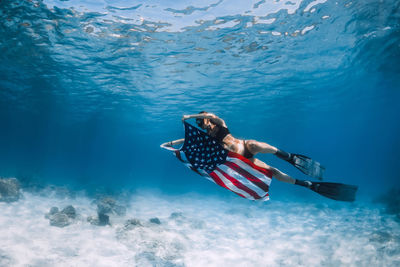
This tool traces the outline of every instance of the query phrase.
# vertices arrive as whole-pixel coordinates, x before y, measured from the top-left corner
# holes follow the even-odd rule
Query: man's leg
[[[295,184],[296,180],[296,179],[293,178],[277,169],[268,165],[262,161],[256,158],[251,158],[250,160],[255,164],[260,167],[267,169],[271,171],[273,175],[273,178],[277,179],[277,180],[291,184]]]
[[[292,164],[293,164],[293,155],[277,148],[268,144],[264,142],[260,142],[255,140],[246,140],[245,144],[248,150],[254,155],[258,153],[268,153],[273,154],[278,157]]]
[[[277,148],[268,144],[264,142],[260,142],[255,140],[246,140],[246,143],[245,143],[249,151],[253,154],[262,153],[266,153],[275,154],[278,150]]]

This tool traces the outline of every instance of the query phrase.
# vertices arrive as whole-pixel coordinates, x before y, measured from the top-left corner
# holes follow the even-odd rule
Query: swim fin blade
[[[305,174],[311,177],[321,180],[323,179],[323,174],[325,170],[325,166],[324,168],[319,162],[317,162],[306,156],[298,154],[291,154],[291,158],[289,162],[298,169]]]
[[[344,184],[340,183],[322,182],[312,182],[312,184],[309,188],[313,191],[321,195],[334,200],[352,202],[355,200],[355,196],[358,188],[357,186]]]

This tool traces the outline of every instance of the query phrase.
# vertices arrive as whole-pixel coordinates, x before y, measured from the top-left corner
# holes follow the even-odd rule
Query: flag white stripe
[[[270,184],[272,179],[252,167],[246,163],[239,159],[231,157],[227,157],[227,161],[229,161],[236,164],[240,167],[248,172],[254,176],[258,178],[269,186]]]
[[[223,164],[218,166],[220,169],[229,175],[237,180],[242,184],[253,191],[258,195],[260,196],[264,196],[266,192],[254,184],[245,177],[243,176],[239,173],[234,170]]]
[[[181,159],[183,161],[186,163],[190,163],[189,162],[187,158],[185,153],[180,153]]]
[[[212,182],[216,184],[216,183],[212,177],[208,175],[206,176],[202,176],[204,177]]]
[[[227,187],[231,190],[240,194],[244,196],[249,199],[254,200],[255,200],[255,198],[246,192],[236,187],[232,182],[225,178],[223,174],[216,170],[214,170],[214,172],[221,180],[225,185]]]

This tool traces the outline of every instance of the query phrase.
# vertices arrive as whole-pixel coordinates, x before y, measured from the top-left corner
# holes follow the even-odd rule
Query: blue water
[[[400,144],[400,2],[396,0],[335,1],[331,0],[265,0],[249,1],[229,0],[171,1],[95,0],[0,0],[0,186],[4,184],[3,178],[17,177],[21,184],[19,200],[11,203],[4,202],[0,188],[0,266],[347,266],[400,266],[400,181],[398,173]],[[270,189],[270,202],[256,202],[243,199],[187,169],[170,152],[159,148],[161,143],[183,137],[182,115],[196,113],[203,109],[222,117],[235,137],[263,141],[289,152],[306,154],[326,166],[325,181],[359,185],[355,203],[339,202],[325,198],[305,188],[273,180]],[[94,223],[100,215],[98,203],[104,196],[112,197],[124,214],[108,211],[109,224],[101,227]],[[263,161],[298,179],[309,179],[294,167],[272,155],[256,155]],[[76,209],[76,218],[67,217],[64,227],[55,226],[49,213],[51,208],[61,210],[70,204]]]
[[[400,185],[398,171],[400,144],[399,104],[400,86],[400,2],[390,1],[247,1],[104,1],[78,0],[0,1],[0,176],[17,178],[34,183],[66,185],[80,189],[95,190],[99,188],[123,189],[154,188],[167,194],[190,192],[223,195],[232,194],[189,171],[171,155],[159,148],[160,143],[183,137],[182,116],[205,110],[216,114],[224,119],[235,137],[264,141],[287,151],[309,155],[326,166],[325,180],[359,185],[359,199],[374,197]],[[273,180],[270,197],[277,199],[294,195],[298,198],[320,196]],[[261,159],[298,179],[307,178],[291,166],[270,155],[259,155]]]

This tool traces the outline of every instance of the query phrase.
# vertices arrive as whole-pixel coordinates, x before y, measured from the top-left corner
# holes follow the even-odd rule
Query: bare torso
[[[230,134],[229,134],[225,136],[221,144],[223,145],[224,149],[240,154],[243,154],[244,148],[244,144],[243,140],[235,138]],[[209,130],[208,129],[208,134],[214,137],[215,137],[217,133],[220,129],[219,127],[225,127],[223,126],[216,126]]]

